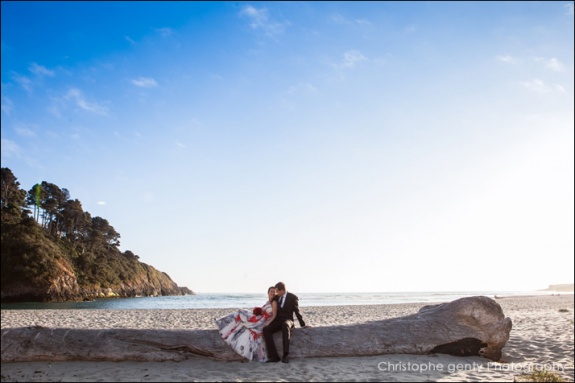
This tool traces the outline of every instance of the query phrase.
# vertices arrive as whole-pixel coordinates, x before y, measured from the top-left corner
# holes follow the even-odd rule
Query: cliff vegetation
[[[130,251],[119,251],[120,235],[107,220],[84,211],[79,199],[71,199],[69,191],[46,181],[35,185],[28,191],[20,188],[20,183],[9,168],[1,168],[1,299],[2,303],[15,302],[55,302],[88,300],[99,298],[194,294],[186,287],[180,287],[166,274],[138,260],[139,256]]]

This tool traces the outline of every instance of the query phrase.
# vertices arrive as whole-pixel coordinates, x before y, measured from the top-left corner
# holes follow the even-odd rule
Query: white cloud
[[[557,59],[556,58],[552,58],[548,60],[546,64],[546,67],[554,71],[559,72],[563,72],[565,69],[565,65]]]
[[[65,100],[72,100],[76,105],[85,110],[94,113],[102,115],[107,115],[108,111],[107,108],[96,103],[92,103],[87,101],[84,96],[80,90],[76,88],[71,88],[65,96]]]
[[[533,57],[532,59],[534,62],[542,64],[546,68],[555,72],[565,72],[566,68],[565,64],[558,59],[554,57],[550,58],[540,57]],[[517,58],[510,55],[499,55],[495,57],[500,61],[506,63],[513,64],[521,62]]]
[[[309,83],[298,83],[297,85],[293,85],[288,88],[288,93],[316,93],[319,91],[316,87]]]
[[[32,138],[37,137],[36,133],[30,129],[24,126],[19,126],[15,128],[16,133],[21,136],[23,137]]]
[[[218,74],[210,73],[210,78],[211,78],[217,81],[223,81],[223,79],[224,79],[222,75]]]
[[[135,41],[128,36],[124,36],[124,37],[129,43],[134,44],[135,44]]]
[[[566,14],[572,16],[574,15],[574,3],[572,2],[567,2],[564,6],[566,10]]]
[[[26,92],[30,93],[35,83],[31,78],[12,71],[11,75],[12,79],[22,87]],[[36,76],[35,79],[38,80],[38,78],[46,76],[50,76],[50,77],[54,76],[54,71],[50,70],[43,66],[39,65],[36,63],[32,63],[28,68],[29,71]]]
[[[131,83],[136,86],[140,87],[147,88],[157,87],[158,85],[156,81],[152,78],[146,77],[139,77],[141,78],[131,80]]]
[[[9,158],[18,157],[20,153],[21,150],[17,143],[13,141],[6,139],[1,139],[1,145],[2,149],[1,152],[1,156],[5,158]]]
[[[104,201],[98,201],[97,204],[100,205],[106,205],[106,202]]]
[[[550,91],[550,87],[547,85],[541,80],[537,79],[534,79],[530,81],[523,82],[523,84],[527,89],[532,90],[537,92],[541,92],[545,93]]]
[[[341,68],[351,68],[360,63],[369,60],[360,52],[355,50],[351,50],[344,53],[344,57],[343,61],[339,64],[336,65],[336,67]]]
[[[250,23],[250,27],[255,30],[259,29],[264,31],[266,35],[270,36],[274,36],[282,33],[286,27],[289,23],[286,22],[282,23],[277,22],[269,17],[267,9],[258,9],[250,5],[246,5],[240,13],[240,16],[248,17],[251,21]]]
[[[305,102],[302,100],[309,96],[312,97],[315,95],[319,94],[319,90],[313,85],[309,83],[305,82],[301,82],[294,85],[289,86],[287,90],[284,93],[284,97],[279,98],[279,104],[281,108],[292,111],[296,110],[299,102]]]
[[[63,99],[53,98],[50,100],[52,101],[51,105],[46,108],[47,111],[55,116],[59,118],[62,116],[60,111],[64,106],[64,104]]]
[[[370,26],[371,24],[371,22],[367,20],[363,19],[355,19],[353,20],[355,24],[363,26]]]
[[[175,145],[176,145],[177,148],[184,149],[186,148],[185,144],[181,143],[183,142],[177,141]]]
[[[2,95],[1,98],[1,112],[5,113],[6,115],[10,115],[10,114],[13,109],[13,102],[7,97]]]
[[[557,91],[561,93],[565,93],[567,92],[566,88],[561,85],[557,84],[555,84],[553,88]]]
[[[416,25],[410,25],[406,27],[405,30],[408,33],[412,33],[416,32],[417,28],[416,29]]]
[[[15,73],[12,77],[25,91],[30,92],[32,91],[32,87],[33,83],[32,82],[28,77],[20,75]]]
[[[28,67],[29,71],[38,76],[48,76],[53,77],[55,73],[54,71],[50,70],[43,66],[39,65],[38,64],[34,62]]]
[[[159,28],[155,30],[158,33],[163,37],[165,37],[169,36],[174,33],[173,29],[166,27],[162,27],[164,28]]]
[[[513,63],[517,61],[511,56],[509,55],[500,55],[496,57],[498,58],[497,59],[503,62],[508,63]]]
[[[371,22],[367,20],[363,19],[349,19],[341,15],[336,13],[337,14],[332,14],[330,15],[330,19],[334,22],[341,25],[351,25],[366,26],[370,26]]]
[[[550,58],[550,59],[542,57],[536,57],[533,59],[537,62],[543,63],[543,64],[546,68],[556,72],[561,72],[565,71],[565,65],[560,61],[556,58]]]
[[[566,89],[562,85],[556,84],[549,84],[539,79],[535,79],[523,82],[522,84],[525,88],[535,92],[542,93],[548,93],[553,92],[566,93]]]

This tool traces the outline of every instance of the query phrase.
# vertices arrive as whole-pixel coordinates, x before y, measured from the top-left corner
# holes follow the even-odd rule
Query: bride
[[[264,327],[270,323],[275,319],[277,312],[277,300],[276,291],[274,285],[268,289],[268,301],[261,307],[257,307],[252,310],[240,309],[221,318],[215,320],[217,326],[220,334],[225,342],[231,346],[237,353],[249,360],[253,360],[265,362],[267,359],[267,352],[262,332]]]

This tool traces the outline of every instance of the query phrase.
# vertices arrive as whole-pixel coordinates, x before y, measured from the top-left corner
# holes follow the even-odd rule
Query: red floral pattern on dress
[[[272,309],[270,301],[265,303],[261,308],[257,307],[252,310],[241,309],[215,321],[223,340],[233,348],[237,353],[250,360],[267,361],[267,353],[264,340],[262,335],[264,324],[272,316]]]

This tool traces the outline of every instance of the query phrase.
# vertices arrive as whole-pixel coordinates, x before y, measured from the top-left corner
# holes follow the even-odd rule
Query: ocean
[[[218,293],[199,293],[195,295],[123,298],[98,299],[87,302],[40,303],[36,302],[1,304],[1,309],[115,309],[119,310],[130,309],[200,309],[223,308],[251,308],[263,305],[267,299],[266,294]],[[368,305],[408,303],[425,303],[448,302],[459,298],[480,295],[493,298],[497,297],[535,295],[548,295],[558,293],[551,291],[454,291],[450,292],[390,292],[368,293],[303,293],[293,292],[299,297],[300,307],[313,306]]]

